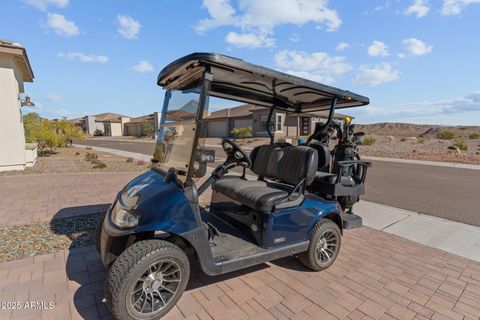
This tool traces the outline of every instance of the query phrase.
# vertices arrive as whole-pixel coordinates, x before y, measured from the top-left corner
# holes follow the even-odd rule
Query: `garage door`
[[[252,127],[252,119],[238,119],[234,120],[234,126],[235,128]]]
[[[228,136],[227,132],[226,131],[226,122],[224,121],[211,121],[209,122],[208,123],[207,132],[207,136],[210,137],[224,137]]]

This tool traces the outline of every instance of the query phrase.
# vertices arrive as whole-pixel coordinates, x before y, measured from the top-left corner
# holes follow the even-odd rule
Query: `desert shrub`
[[[54,148],[65,147],[71,144],[74,139],[82,139],[84,134],[81,129],[70,122],[66,120],[56,121],[49,120],[41,117],[35,113],[29,113],[23,117],[26,142],[36,142],[39,150],[39,155],[44,155],[47,153],[52,153]]]
[[[404,137],[403,137],[399,140],[402,142],[404,142],[408,140]]]
[[[143,160],[139,160],[137,163],[137,165],[144,165],[145,162]]]
[[[363,139],[363,145],[369,146],[374,144],[376,140],[374,137],[370,136],[365,136]]]
[[[75,151],[75,156],[81,155],[79,154],[81,153],[77,151],[76,153]]]
[[[129,163],[133,162],[135,160],[131,157],[127,157],[129,158],[126,158],[126,162]]]
[[[234,128],[231,132],[231,133],[235,138],[240,139],[244,139],[252,137],[252,128],[250,127],[244,127],[240,128]]]
[[[473,132],[475,133],[471,133],[469,136],[469,139],[473,139],[475,140],[480,138],[480,134],[476,132]]]
[[[455,135],[453,132],[446,130],[444,130],[437,133],[437,138],[439,139],[446,140],[450,140],[454,139]]]
[[[97,159],[98,161],[98,155],[94,153],[89,153],[88,151],[85,155],[85,160],[87,161],[91,161],[92,163],[96,161]]]
[[[85,150],[92,150],[92,147],[86,147]]]
[[[419,137],[417,140],[418,143],[420,144],[424,144],[428,139],[423,137]]]
[[[466,151],[468,150],[468,145],[465,139],[463,138],[459,138],[452,146],[452,147],[457,148],[461,150]]]
[[[96,129],[94,132],[94,136],[103,136],[103,131],[99,129]]]
[[[104,162],[97,160],[92,166],[93,169],[102,169],[107,167],[107,166]]]

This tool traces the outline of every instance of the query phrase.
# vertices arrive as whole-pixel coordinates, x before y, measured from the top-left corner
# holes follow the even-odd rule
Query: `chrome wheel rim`
[[[178,291],[182,277],[182,273],[179,264],[172,260],[162,260],[151,265],[137,280],[131,292],[131,305],[134,310],[142,314],[154,313],[163,310],[169,303]]]
[[[330,263],[335,256],[338,248],[338,237],[336,233],[332,231],[327,230],[320,236],[316,246],[315,253],[315,258],[319,264],[324,265]]]

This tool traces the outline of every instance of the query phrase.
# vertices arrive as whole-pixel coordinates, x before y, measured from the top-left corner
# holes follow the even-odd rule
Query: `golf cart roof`
[[[244,102],[267,107],[273,107],[293,112],[311,112],[331,109],[333,97],[337,98],[335,109],[361,106],[369,104],[369,98],[344,90],[253,64],[244,61],[240,59],[213,53],[193,53],[174,61],[161,70],[156,83],[166,89],[184,89],[191,88],[193,84],[201,80],[205,70],[213,76],[208,94],[212,96]]]

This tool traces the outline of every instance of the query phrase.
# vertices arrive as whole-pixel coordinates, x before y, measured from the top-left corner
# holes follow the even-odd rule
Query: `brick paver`
[[[59,217],[96,212],[103,210],[110,204],[116,194],[123,186],[141,172],[111,172],[89,173],[75,173],[43,174],[6,176],[0,177],[0,218],[0,227],[11,225],[18,225],[49,221],[52,217]]]
[[[193,267],[189,286],[177,306],[167,315],[166,319],[344,319],[352,320],[363,319],[407,319],[451,319],[478,320],[480,316],[480,263],[460,257],[395,236],[367,228],[345,232],[342,250],[335,264],[329,269],[322,272],[311,272],[291,257],[218,277],[210,277],[203,274],[197,267]],[[0,302],[25,301],[55,302],[55,308],[47,310],[0,310],[0,319],[83,319],[112,318],[103,300],[103,283],[105,272],[98,255],[92,246],[0,264]]]

